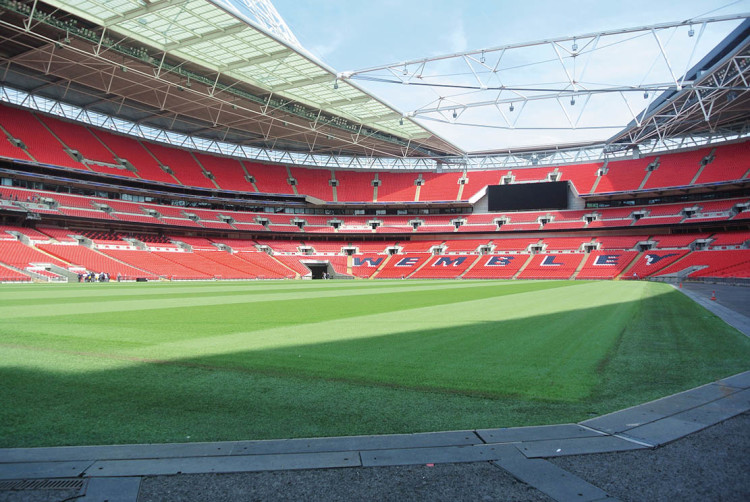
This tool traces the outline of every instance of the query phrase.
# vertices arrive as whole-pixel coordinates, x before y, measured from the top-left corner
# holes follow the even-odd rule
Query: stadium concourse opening
[[[301,263],[309,269],[311,273],[311,279],[315,280],[322,279],[329,279],[335,277],[335,272],[329,261],[321,261],[301,260]]]

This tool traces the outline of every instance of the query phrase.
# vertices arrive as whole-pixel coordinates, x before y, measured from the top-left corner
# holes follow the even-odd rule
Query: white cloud
[[[451,52],[459,52],[468,50],[469,46],[464,27],[464,22],[460,19],[455,24],[454,29],[449,34],[447,38],[448,46]]]

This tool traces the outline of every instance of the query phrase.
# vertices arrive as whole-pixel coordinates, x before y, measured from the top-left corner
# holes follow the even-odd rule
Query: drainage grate
[[[83,479],[75,479],[48,479],[26,480],[20,480],[0,481],[0,491],[15,490],[74,490],[78,490],[82,489],[84,483]]]

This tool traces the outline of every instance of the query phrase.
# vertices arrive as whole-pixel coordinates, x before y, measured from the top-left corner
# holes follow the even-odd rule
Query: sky
[[[304,48],[336,71],[342,72],[424,57],[545,39],[697,18],[750,12],[750,0],[630,0],[626,2],[607,0],[534,0],[518,1],[496,0],[382,0],[378,2],[359,0],[272,0],[276,9]],[[503,107],[505,118],[493,107],[462,110],[456,121],[449,115],[417,115],[420,123],[467,151],[477,151],[573,142],[605,140],[633,118],[628,106],[637,113],[650,101],[631,94],[606,100],[592,97],[583,109],[580,98],[574,107],[567,102],[530,103],[518,120]],[[656,43],[645,40],[619,41],[616,46],[591,57],[586,76],[593,82],[603,80],[621,85],[669,81],[668,69],[658,57]],[[694,63],[740,23],[709,24],[691,61],[690,54],[697,36],[688,40],[686,28],[661,36],[677,74]],[[373,83],[357,80],[357,84],[405,113],[435,104],[448,93],[443,88],[411,89],[402,85]],[[561,83],[564,72],[558,60],[546,65],[534,65],[501,76],[502,84]],[[548,60],[551,48],[547,46],[504,56],[503,64],[510,65],[516,56],[518,69],[526,62]],[[464,63],[455,61],[433,66],[434,74],[450,74],[460,82],[465,82],[467,68]],[[452,104],[471,103],[488,99],[486,91],[450,98]],[[578,60],[578,73],[585,62],[582,57]],[[569,127],[572,120],[577,126],[574,131]]]

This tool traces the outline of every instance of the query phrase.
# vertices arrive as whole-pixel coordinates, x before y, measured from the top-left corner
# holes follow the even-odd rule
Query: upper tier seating
[[[333,188],[330,186],[331,174],[330,170],[320,169],[311,169],[290,167],[289,170],[292,176],[296,181],[296,186],[298,193],[311,196],[326,201],[333,201]]]
[[[39,120],[58,138],[68,147],[79,152],[84,159],[112,164],[115,163],[114,156],[102,143],[98,141],[97,137],[92,135],[87,128],[77,124],[61,120],[50,116],[40,115]]]
[[[41,163],[81,170],[89,170],[84,164],[76,161],[64,151],[63,146],[58,140],[31,112],[0,104],[0,125],[15,138],[21,140],[26,147],[26,152],[35,160]],[[29,156],[25,156],[22,160],[28,160]]]
[[[422,177],[424,182],[420,189],[419,200],[440,201],[454,201],[458,199],[459,186],[459,179],[462,173],[456,172],[449,173],[422,173]]]
[[[600,177],[594,193],[606,193],[613,192],[630,191],[639,189],[647,173],[646,168],[653,158],[645,158],[647,159],[627,160],[623,160],[610,162],[607,166],[607,173]]]
[[[415,201],[416,191],[416,187],[415,181],[419,173],[404,173],[378,172],[378,179],[380,183],[377,189],[377,202],[411,202]]]
[[[747,152],[750,147],[747,142],[734,144],[719,147],[715,150],[713,162],[706,165],[696,180],[696,184],[713,183],[746,178],[750,175],[750,154]]]
[[[499,185],[503,176],[508,170],[502,171],[494,170],[492,171],[469,171],[467,174],[467,181],[464,187],[461,199],[466,201],[488,185]]]
[[[370,172],[348,171],[334,171],[335,178],[338,182],[336,187],[337,199],[340,202],[348,202],[357,201],[372,202],[374,195],[374,188],[372,183],[375,178],[374,173]]]
[[[294,189],[289,183],[289,175],[285,166],[271,166],[245,161],[244,164],[249,175],[255,177],[255,184],[259,192],[285,194],[295,194]]]
[[[644,189],[657,188],[667,186],[684,186],[689,185],[698,172],[701,161],[710,154],[711,148],[706,148],[693,151],[659,156],[659,166],[651,172],[646,182],[643,187]]]
[[[517,183],[548,181],[553,173],[561,180],[570,180],[580,194],[650,189],[737,180],[749,177],[748,142],[703,148],[693,151],[658,154],[659,167],[649,172],[647,167],[658,159],[656,155],[640,159],[612,160],[607,165],[605,174],[598,176],[601,163],[505,169],[489,171],[447,172],[443,173],[425,172],[353,171],[290,167],[263,164],[200,152],[192,152],[176,147],[140,140],[34,112],[0,104],[0,125],[13,137],[21,140],[27,147],[26,151],[14,146],[0,133],[0,154],[21,160],[36,160],[42,163],[118,176],[134,177],[165,183],[248,192],[256,191],[246,175],[253,176],[258,192],[309,195],[328,201],[335,199],[342,202],[373,201],[376,193],[378,202],[395,202],[467,200],[488,185],[501,183],[506,175]],[[96,161],[87,165],[75,160],[64,151],[65,146],[78,151],[88,160]],[[137,172],[117,167],[118,159],[126,159]],[[714,159],[702,168],[701,161],[712,153]],[[168,166],[175,174],[170,176],[160,165]],[[417,179],[423,180],[417,200]],[[339,185],[334,189],[328,181],[335,178]],[[296,187],[291,185],[289,178],[297,179]],[[373,188],[373,182],[377,177],[380,186]],[[458,182],[463,175],[466,183],[462,186]]]
[[[194,154],[196,159],[204,169],[212,175],[215,183],[221,188],[225,190],[248,192],[255,192],[255,190],[250,182],[246,178],[245,172],[242,164],[239,160],[196,152]]]
[[[580,164],[576,165],[562,166],[559,169],[561,174],[560,181],[571,181],[579,194],[586,194],[591,193],[594,184],[597,178],[597,172],[600,168],[602,164]]]
[[[163,170],[153,155],[143,147],[141,143],[132,137],[116,134],[107,131],[96,129],[91,129],[92,133],[96,136],[114,152],[121,159],[126,160],[136,169],[138,178],[175,185],[179,183],[174,177]]]
[[[200,166],[195,160],[191,153],[186,150],[165,146],[157,143],[143,143],[144,147],[163,165],[169,167],[174,174],[174,176],[182,184],[186,186],[190,186],[216,189],[216,185],[206,176]]]

